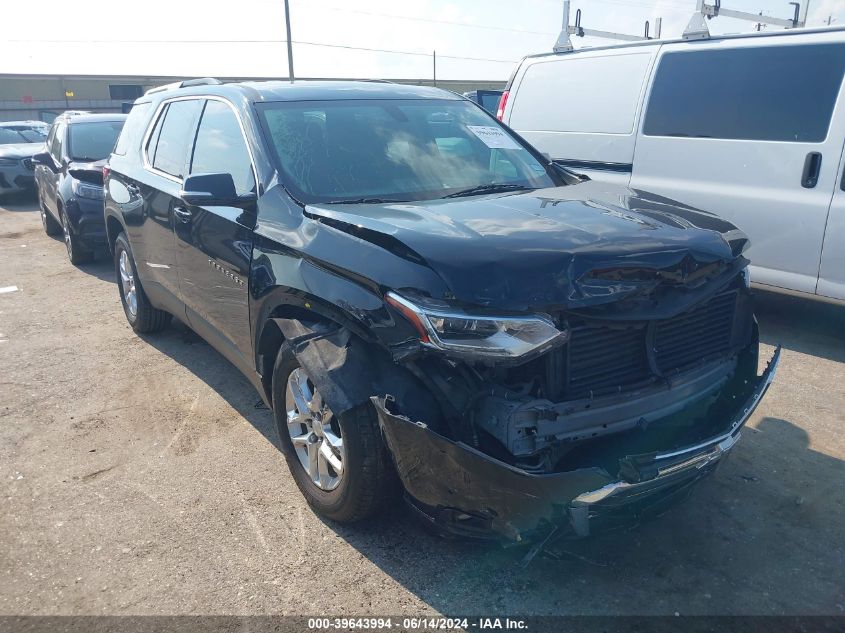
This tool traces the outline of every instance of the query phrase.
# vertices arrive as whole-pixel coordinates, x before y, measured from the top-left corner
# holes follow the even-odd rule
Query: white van
[[[676,199],[730,219],[750,236],[751,278],[763,288],[845,301],[845,181],[843,151],[845,140],[845,99],[842,92],[845,73],[845,28],[827,28],[722,36],[701,40],[650,41],[526,57],[519,65],[501,100],[498,117],[558,163],[597,179],[611,180]]]

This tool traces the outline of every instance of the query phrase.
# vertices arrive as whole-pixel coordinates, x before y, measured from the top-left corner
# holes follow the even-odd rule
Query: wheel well
[[[277,318],[297,319],[309,322],[324,322],[333,323],[331,319],[307,309],[291,305],[282,305],[273,309],[266,318],[262,327],[256,350],[261,378],[266,400],[272,404],[272,382],[275,363],[280,348],[285,339],[279,327],[272,319]]]
[[[106,220],[106,229],[109,249],[113,254],[114,250],[114,244],[119,234],[124,230],[119,220],[112,216],[108,216]]]

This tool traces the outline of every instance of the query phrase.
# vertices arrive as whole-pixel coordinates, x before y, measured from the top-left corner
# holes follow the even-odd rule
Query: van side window
[[[171,102],[164,113],[152,162],[152,166],[156,169],[179,178],[184,176],[188,153],[194,135],[196,120],[202,103],[199,99],[175,101]],[[152,150],[152,140],[149,148]]]
[[[114,150],[114,154],[126,155],[129,144],[136,139],[143,133],[151,105],[151,102],[140,103],[133,106],[124,124]],[[135,146],[137,149],[137,140]]]
[[[210,99],[206,104],[198,130],[191,166],[191,173],[228,173],[232,175],[236,190],[239,194],[253,191],[255,187],[251,158],[236,115],[226,103]]]
[[[845,45],[839,44],[777,46],[667,53],[660,62],[652,88],[643,129],[644,135],[707,138],[800,142],[823,142],[826,136],[845,70]]]

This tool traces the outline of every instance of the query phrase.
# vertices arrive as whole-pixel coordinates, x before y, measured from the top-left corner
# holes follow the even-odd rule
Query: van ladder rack
[[[658,18],[655,22],[655,32],[653,37],[649,33],[650,26],[649,21],[645,21],[643,36],[634,35],[591,29],[586,29],[581,26],[581,8],[576,11],[575,25],[570,25],[570,0],[563,0],[563,20],[561,32],[553,49],[555,53],[572,51],[574,49],[569,35],[580,37],[588,36],[627,41],[641,41],[655,39],[659,39],[661,34],[662,18]]]
[[[806,21],[806,14],[804,20],[800,20],[800,2],[789,2],[794,8],[794,16],[790,19],[777,18],[768,16],[721,8],[721,0],[715,0],[713,5],[708,4],[703,0],[697,0],[696,11],[691,18],[683,34],[683,38],[688,40],[699,39],[708,39],[710,35],[706,20],[721,16],[784,27],[787,29],[800,28],[804,26]]]

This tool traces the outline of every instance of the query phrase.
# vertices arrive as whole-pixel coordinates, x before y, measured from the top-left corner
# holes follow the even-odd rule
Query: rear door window
[[[202,104],[199,99],[172,101],[160,118],[160,129],[154,131],[149,149],[152,166],[156,169],[177,178],[183,178],[189,150],[191,146],[197,118]],[[156,141],[154,152],[151,144]],[[156,131],[158,135],[156,140]]]
[[[793,142],[823,142],[826,136],[845,70],[845,44],[819,44],[762,47],[666,53],[660,61],[651,92],[643,129],[644,135]]]
[[[114,153],[120,155],[126,155],[129,144],[134,142],[134,146],[137,150],[138,144],[137,139],[142,135],[146,125],[150,109],[152,104],[148,102],[135,104],[129,113],[119,137],[115,146]]]
[[[228,173],[232,175],[238,194],[253,191],[255,186],[252,164],[248,148],[235,113],[226,103],[210,99],[206,104],[198,130],[192,159],[191,174],[206,173]]]

